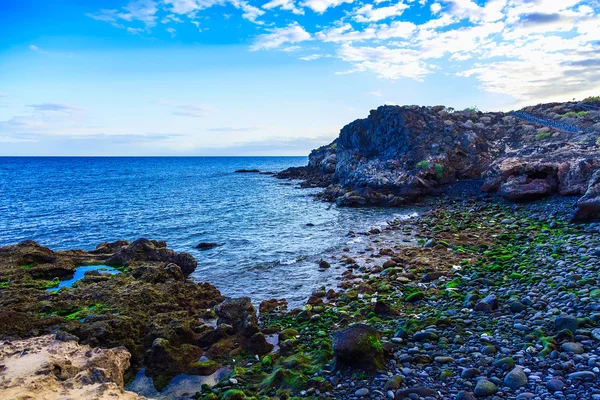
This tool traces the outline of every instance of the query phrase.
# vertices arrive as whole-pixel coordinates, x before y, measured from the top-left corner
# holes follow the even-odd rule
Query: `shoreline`
[[[183,329],[180,333],[164,331],[172,321],[151,335],[168,337],[167,342],[146,341],[131,361],[136,368],[159,362],[169,366],[152,373],[161,388],[177,373],[208,374],[223,365],[233,372],[214,388],[200,389],[196,399],[242,398],[286,393],[306,398],[404,398],[413,393],[430,398],[469,398],[469,392],[481,394],[484,389],[501,398],[527,398],[530,389],[543,398],[561,395],[547,388],[563,386],[562,393],[592,397],[600,375],[598,350],[600,310],[598,285],[600,227],[596,224],[573,224],[568,221],[569,199],[559,199],[517,206],[490,198],[483,202],[433,199],[431,212],[390,225],[384,229],[357,236],[363,239],[323,259],[332,268],[345,268],[337,288],[316,288],[304,308],[282,312],[276,309],[282,302],[262,302],[260,320],[249,319],[245,329],[222,322],[214,329],[185,328],[181,323],[192,320],[173,311],[164,315]],[[118,275],[109,279],[87,276],[86,292],[112,281],[122,283],[108,290],[127,299],[134,284],[150,290],[160,286],[167,296],[176,287],[212,292],[213,305],[224,304],[212,285],[165,279],[166,262],[134,261]],[[345,368],[332,344],[336,333],[353,323],[364,323],[380,331],[380,351],[386,363],[368,372]],[[74,318],[64,322],[51,315],[58,327],[81,335],[87,324],[98,326],[93,310],[88,309],[80,328]],[[177,296],[189,316],[215,317],[215,310],[184,304],[187,299]],[[512,365],[521,365],[528,383],[516,390],[506,387],[505,376],[510,372],[523,381],[523,374]],[[554,326],[561,313],[569,314],[568,322],[577,324],[574,332],[566,333]],[[200,344],[202,334],[212,337],[213,345],[201,347],[181,339],[191,334],[193,343]],[[567,266],[565,260],[586,256],[587,268]],[[265,337],[278,334],[277,353]],[[241,307],[251,312],[254,307],[243,301]],[[547,253],[554,246],[561,246],[561,252]],[[552,215],[552,210],[557,214],[548,221],[537,218]],[[556,292],[550,303],[545,293]],[[81,259],[83,254],[62,252]],[[72,296],[78,288],[65,290]],[[531,264],[544,260],[543,267]],[[109,341],[99,346],[112,347]],[[108,315],[116,310],[103,309]]]

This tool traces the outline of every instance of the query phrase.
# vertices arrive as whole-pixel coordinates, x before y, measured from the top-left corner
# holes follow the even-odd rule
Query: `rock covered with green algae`
[[[53,251],[33,242],[24,242],[17,245],[0,248],[0,282],[8,282],[0,288],[0,337],[16,337],[35,336],[58,330],[74,335],[83,344],[105,347],[126,347],[132,355],[132,364],[137,367],[146,365],[149,376],[167,375],[171,377],[183,372],[205,372],[215,368],[195,365],[204,352],[201,347],[207,348],[222,338],[215,329],[201,322],[200,318],[225,299],[215,287],[207,283],[195,283],[187,279],[192,264],[186,255],[169,250],[162,242],[141,239],[133,243],[121,242],[101,244],[94,252],[74,251]],[[105,264],[118,258],[126,263],[116,266],[122,273],[98,279],[83,279],[68,287],[51,294],[45,290],[54,277],[64,277],[64,271],[73,273],[75,266]],[[183,269],[173,261],[183,263]]]
[[[362,324],[355,324],[343,330],[335,332],[332,345],[337,364],[341,367],[343,366],[360,367],[375,370],[379,369],[385,364],[383,347],[380,340],[380,336],[377,330],[369,326]]]

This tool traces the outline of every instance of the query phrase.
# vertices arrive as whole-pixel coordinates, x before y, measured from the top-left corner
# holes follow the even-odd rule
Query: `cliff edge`
[[[541,104],[513,112],[481,112],[475,109],[458,111],[442,106],[429,107],[413,106],[383,106],[371,111],[367,118],[354,121],[341,129],[339,136],[333,143],[312,151],[307,167],[291,169],[277,175],[282,178],[304,179],[303,186],[327,187],[320,196],[341,206],[375,205],[396,206],[409,203],[420,197],[441,193],[458,180],[471,180],[479,183],[483,192],[497,193],[509,201],[528,201],[556,194],[582,196],[575,217],[579,219],[596,218],[600,212],[600,171],[600,145],[600,98],[589,98],[579,102]]]

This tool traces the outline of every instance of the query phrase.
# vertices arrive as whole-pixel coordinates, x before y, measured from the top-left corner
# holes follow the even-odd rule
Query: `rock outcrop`
[[[100,349],[78,344],[75,340],[59,341],[52,335],[38,337],[21,340],[0,342],[0,363],[2,367],[0,374],[0,398],[5,399],[31,399],[48,400],[71,399],[87,399],[106,400],[110,399],[141,400],[145,398],[134,393],[123,390],[124,379],[123,375],[129,366],[130,355],[124,348]]]
[[[580,218],[598,217],[598,201],[590,182],[594,173],[600,169],[600,102],[589,101],[583,109],[579,103],[556,103],[539,105],[511,113],[485,113],[474,110],[457,111],[443,107],[384,106],[372,111],[367,118],[354,121],[343,128],[335,142],[313,151],[309,157],[309,165],[303,169],[292,169],[279,173],[279,177],[305,179],[303,186],[322,186],[327,180],[332,182],[320,196],[324,199],[345,206],[377,205],[398,206],[423,196],[442,193],[457,180],[484,181],[480,188],[485,192],[495,192],[509,201],[527,201],[555,194],[580,196],[590,192],[579,204],[581,210],[577,213]]]

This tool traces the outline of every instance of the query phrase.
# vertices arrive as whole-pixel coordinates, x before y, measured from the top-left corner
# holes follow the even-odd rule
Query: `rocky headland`
[[[379,205],[397,206],[413,202],[425,196],[443,194],[457,181],[468,180],[479,186],[484,193],[496,193],[508,200],[518,202],[542,198],[555,194],[580,197],[574,217],[578,219],[600,217],[600,98],[589,98],[578,102],[543,104],[508,113],[498,112],[481,112],[475,109],[458,111],[441,106],[431,107],[407,106],[383,106],[371,111],[367,118],[357,120],[345,126],[334,143],[312,151],[307,167],[290,169],[276,175],[281,178],[303,179],[302,186],[326,187],[320,198],[345,206]]]
[[[367,118],[346,126],[333,144],[313,151],[308,167],[285,170],[279,178],[304,178],[303,186],[325,187],[322,198],[343,205],[400,205],[416,201],[422,206],[420,215],[405,219],[390,219],[387,224],[361,232],[348,232],[348,246],[322,255],[314,268],[337,270],[337,285],[314,288],[304,307],[288,310],[285,299],[264,300],[256,309],[248,297],[226,298],[210,283],[196,283],[189,278],[197,263],[190,254],[171,251],[165,242],[144,239],[99,244],[95,250],[55,251],[31,241],[0,248],[0,399],[142,398],[126,388],[141,368],[160,392],[177,376],[226,376],[213,386],[205,384],[172,398],[214,400],[301,399],[600,399],[600,223],[586,220],[596,218],[600,179],[598,156],[598,112],[580,112],[574,103],[535,106],[518,113],[481,113],[474,110],[454,111],[439,107],[380,107]],[[85,266],[94,266],[69,287],[63,285]],[[600,106],[596,100],[580,104]],[[204,243],[206,249],[219,244]]]

